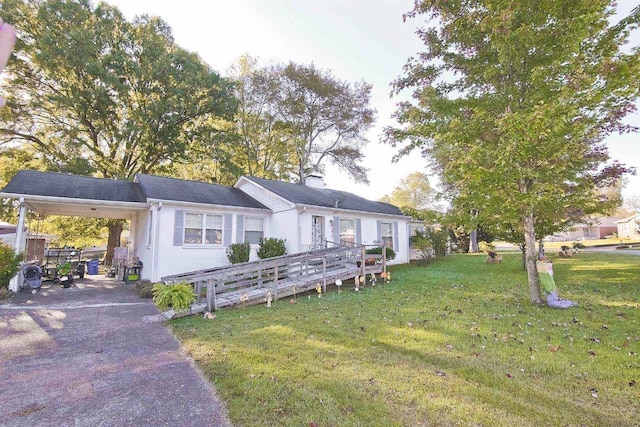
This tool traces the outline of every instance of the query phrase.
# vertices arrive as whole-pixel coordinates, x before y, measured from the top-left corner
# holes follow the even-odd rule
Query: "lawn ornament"
[[[541,288],[546,294],[546,297],[549,307],[556,308],[567,308],[577,306],[577,304],[569,300],[560,299],[558,294],[553,272],[553,265],[543,254],[536,263],[536,267]]]
[[[386,272],[386,283],[390,283],[391,281],[391,272]]]
[[[338,288],[338,293],[341,293],[342,280],[338,279],[335,282],[335,283]]]
[[[372,273],[370,277],[370,282],[371,286],[375,286],[377,281],[377,279],[375,273]]]
[[[322,288],[320,283],[317,283],[316,288],[316,290],[318,294],[318,298],[321,298],[322,296]]]
[[[246,303],[248,300],[248,294],[245,292],[241,294],[240,299],[240,300],[243,304],[243,308],[246,308]]]
[[[212,320],[216,318],[216,316],[215,314],[208,311],[204,313],[203,318],[207,319],[211,319]]]
[[[266,296],[266,305],[269,309],[271,306],[272,300],[273,300],[272,296],[271,291],[268,290]]]
[[[360,279],[360,277],[359,276],[355,276],[354,281],[355,289],[354,289],[356,292],[359,291]]]
[[[500,264],[502,261],[502,256],[499,254],[493,251],[489,251],[485,262],[488,264]]]

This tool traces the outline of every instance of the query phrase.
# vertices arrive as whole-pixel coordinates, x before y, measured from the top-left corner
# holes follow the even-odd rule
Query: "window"
[[[381,245],[393,249],[393,230],[392,223],[388,222],[380,222],[381,232]]]
[[[247,217],[245,218],[244,235],[244,242],[252,244],[259,244],[260,239],[264,237],[264,218]]]
[[[340,219],[340,244],[347,246],[353,246],[355,242],[355,220],[351,219]]]
[[[184,238],[184,244],[222,244],[222,215],[217,215],[203,214],[185,213]]]

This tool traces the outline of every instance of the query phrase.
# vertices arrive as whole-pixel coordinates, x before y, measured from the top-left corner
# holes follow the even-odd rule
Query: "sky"
[[[160,16],[172,29],[176,43],[183,48],[196,53],[215,70],[224,76],[229,67],[244,53],[258,59],[261,66],[292,62],[304,64],[314,63],[317,68],[330,70],[337,78],[351,82],[364,81],[373,85],[371,104],[377,111],[377,123],[366,135],[370,142],[364,150],[366,157],[365,166],[369,168],[369,185],[357,184],[346,174],[333,167],[328,167],[324,178],[328,188],[352,192],[375,201],[391,192],[411,172],[429,173],[426,160],[417,151],[393,164],[391,160],[397,149],[379,142],[383,127],[396,124],[392,116],[400,99],[390,97],[390,83],[402,73],[402,68],[408,58],[423,50],[415,32],[419,21],[410,19],[403,23],[402,15],[413,7],[413,0],[145,0],[109,0],[105,2],[117,6],[129,20],[138,15],[146,14]],[[640,195],[640,134],[628,134],[620,136],[610,136],[607,141],[611,157],[638,169],[638,175],[629,179],[623,195]],[[622,14],[629,11],[638,4],[636,0],[619,0],[618,12]],[[628,118],[629,123],[640,125],[640,112]],[[633,38],[640,39],[637,31]],[[432,185],[438,180],[430,178]]]

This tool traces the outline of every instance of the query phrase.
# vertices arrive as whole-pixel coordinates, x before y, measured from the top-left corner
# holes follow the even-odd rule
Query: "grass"
[[[580,307],[560,311],[529,303],[526,276],[520,269],[521,256],[506,254],[501,265],[485,265],[483,256],[463,255],[449,256],[427,267],[398,266],[392,270],[393,282],[353,292],[353,287],[344,284],[342,294],[334,291],[323,296],[299,296],[296,304],[278,300],[271,309],[261,306],[219,311],[215,320],[192,317],[170,322],[178,337],[226,403],[231,421],[238,426],[272,425],[293,426],[478,426],[536,426],[545,425],[632,426],[640,420],[640,305],[640,257],[584,253],[575,258],[555,260],[556,281],[562,296],[578,302]]]

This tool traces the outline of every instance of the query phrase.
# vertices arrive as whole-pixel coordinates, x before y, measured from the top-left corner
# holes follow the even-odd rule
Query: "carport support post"
[[[23,238],[24,229],[26,213],[27,208],[24,203],[24,198],[21,197],[19,200],[20,204],[18,222],[16,230],[16,238],[14,248],[15,254],[18,255],[20,251],[21,242]],[[10,281],[9,286],[9,290],[15,293],[19,290],[22,280],[21,272],[18,272]]]

